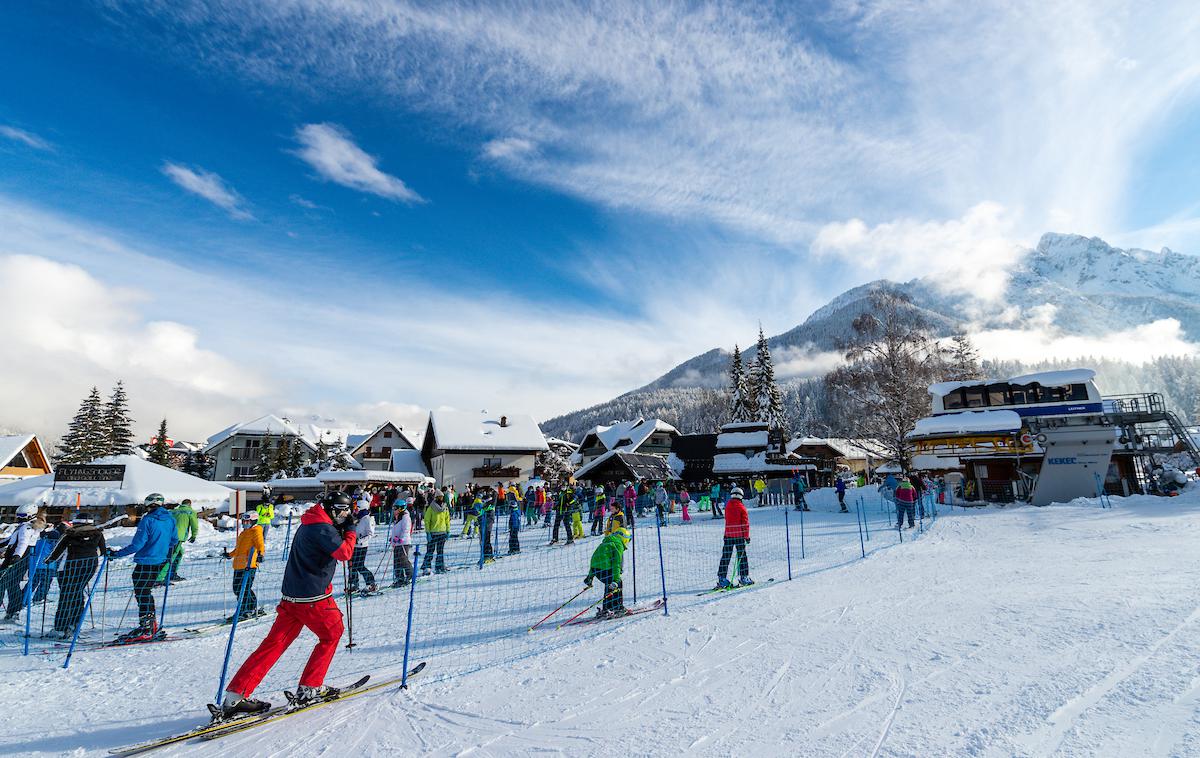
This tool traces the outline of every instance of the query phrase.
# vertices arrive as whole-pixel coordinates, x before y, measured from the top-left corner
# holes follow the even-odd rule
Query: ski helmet
[[[144,504],[151,508],[161,506],[165,503],[165,499],[163,495],[159,493],[150,493],[144,500]]]
[[[321,505],[332,519],[336,511],[348,511],[352,509],[354,501],[349,495],[341,491],[329,492],[322,500]]]
[[[246,511],[241,514],[240,518],[244,521],[248,521],[252,520],[257,521],[257,514],[253,511]]]
[[[743,497],[744,493],[740,487],[734,487],[731,492],[731,496],[739,498]]]
[[[71,517],[71,523],[76,525],[81,524],[95,524],[95,519],[91,514],[83,511],[78,511]]]
[[[19,519],[26,520],[30,520],[37,516],[38,508],[35,504],[25,504],[17,507],[16,511],[16,515]]]

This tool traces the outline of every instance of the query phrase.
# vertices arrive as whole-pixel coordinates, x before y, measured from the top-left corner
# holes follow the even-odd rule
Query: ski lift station
[[[979,502],[1029,502],[1039,505],[1097,496],[1101,491],[1122,496],[1147,491],[1153,470],[1167,461],[1183,460],[1188,467],[1200,467],[1200,454],[1178,417],[1166,408],[1161,394],[1152,393],[1103,397],[1095,384],[1095,372],[1086,368],[1028,374],[1007,379],[940,383],[931,385],[932,415],[919,421],[909,436],[915,448],[913,468],[936,473],[962,475],[962,491],[955,495]]]

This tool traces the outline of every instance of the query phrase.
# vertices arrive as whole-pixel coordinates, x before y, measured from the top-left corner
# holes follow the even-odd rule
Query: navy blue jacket
[[[293,540],[283,578],[282,593],[283,600],[298,603],[313,603],[332,596],[332,581],[337,561],[348,561],[353,554],[356,538],[354,531],[350,530],[344,535],[340,534],[322,506],[316,504],[302,515],[301,522]]]

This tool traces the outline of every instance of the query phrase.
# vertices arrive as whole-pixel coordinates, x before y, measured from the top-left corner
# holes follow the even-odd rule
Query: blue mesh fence
[[[555,515],[500,509],[487,520],[487,541],[478,520],[456,514],[445,537],[417,530],[410,548],[390,544],[385,523],[353,563],[335,571],[333,590],[347,627],[328,677],[333,684],[360,673],[399,670],[407,642],[412,661],[430,661],[429,679],[446,678],[519,659],[578,640],[589,628],[602,628],[606,622],[590,622],[606,593],[600,580],[587,590],[583,583],[612,511],[595,523],[602,533],[594,534],[590,503],[584,503],[579,519],[564,517],[555,542]],[[734,582],[747,575],[755,585],[730,592],[745,593],[809,577],[920,535],[935,519],[935,495],[923,496],[915,529],[897,531],[895,504],[872,489],[847,491],[848,513],[841,513],[835,492],[825,489],[806,493],[807,511],[798,510],[790,494],[770,493],[748,502],[749,537],[744,560],[734,544],[725,575]],[[21,621],[28,619],[34,648],[65,657],[72,632],[80,630],[76,654],[99,654],[116,635],[137,626],[139,613],[134,591],[135,566],[127,559],[109,560],[106,575],[95,558],[36,565],[30,590],[29,574],[0,576],[0,590],[14,584],[32,600]],[[725,539],[725,519],[714,515],[710,503],[692,501],[685,521],[682,505],[674,502],[659,516],[651,505],[635,518],[622,572],[623,603],[628,609],[643,610],[666,597],[670,611],[721,600],[729,593],[715,592]],[[229,561],[212,547],[184,554],[177,573],[185,577],[169,586],[140,587],[144,605],[147,591],[162,619],[167,644],[188,644],[191,664],[210,668],[217,687],[240,590]],[[230,650],[230,675],[267,633],[280,597],[287,519],[268,532],[265,558],[254,573]],[[263,693],[292,688],[315,639],[305,631],[259,688]]]

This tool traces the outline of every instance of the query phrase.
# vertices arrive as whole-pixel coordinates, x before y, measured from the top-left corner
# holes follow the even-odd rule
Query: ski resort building
[[[407,432],[402,427],[386,420],[350,450],[351,456],[367,471],[394,471],[427,473],[423,462],[420,457],[420,436]]]
[[[1029,374],[1004,380],[940,383],[931,386],[932,415],[919,421],[908,436],[915,446],[914,468],[934,473],[960,473],[964,480],[960,495],[969,501],[990,502],[1028,501],[1039,505],[1098,495],[1103,489],[1118,495],[1143,492],[1156,456],[1186,453],[1200,466],[1200,459],[1178,419],[1165,409],[1161,396],[1154,394],[1101,397],[1090,368]]]
[[[536,421],[529,415],[501,415],[439,410],[430,413],[420,454],[437,486],[488,485],[503,482],[527,480],[533,476],[537,454],[549,449],[547,443]]]
[[[640,418],[631,421],[617,422],[611,425],[595,427],[584,436],[578,447],[575,462],[585,467],[608,453],[616,452],[658,455],[664,458],[670,453],[674,442],[680,435],[675,427],[659,419],[649,419]]]
[[[39,439],[33,434],[0,436],[0,482],[37,476],[52,473],[52,468]]]
[[[783,438],[769,430],[767,422],[738,422],[723,425],[716,439],[712,470],[714,477],[724,480],[747,480],[761,478],[769,482],[776,479],[789,479],[798,474],[807,475],[817,469],[812,462],[786,450]]]
[[[319,446],[323,443],[330,450],[341,447],[349,450],[357,448],[375,433],[359,429],[327,427],[311,423],[297,422],[270,413],[253,420],[233,425],[210,437],[203,448],[212,461],[211,478],[215,481],[251,481],[255,479],[255,470],[262,457],[263,446],[268,441],[274,444],[285,436],[300,445],[302,461],[306,464],[316,459]],[[353,467],[361,465],[357,460],[351,458]]]

